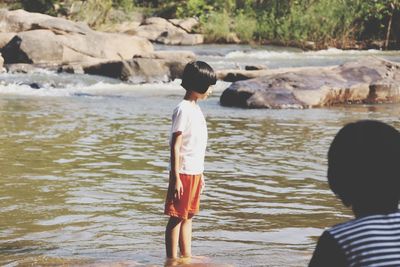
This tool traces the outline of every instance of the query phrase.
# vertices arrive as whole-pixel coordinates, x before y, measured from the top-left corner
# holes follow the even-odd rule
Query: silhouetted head
[[[208,88],[212,85],[216,84],[216,75],[213,69],[206,63],[202,61],[194,61],[187,64],[184,69],[182,77],[182,87],[188,91],[194,91],[203,94],[207,92]]]
[[[366,120],[348,124],[341,129],[335,137],[330,147],[328,154],[328,179],[330,187],[335,194],[339,197],[346,206],[351,207],[355,213],[387,213],[397,209],[400,197],[400,133],[393,127],[378,121]]]

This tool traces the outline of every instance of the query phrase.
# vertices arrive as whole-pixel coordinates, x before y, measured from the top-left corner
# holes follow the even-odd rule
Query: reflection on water
[[[138,89],[135,95],[121,98],[99,97],[3,97],[0,101],[0,206],[0,265],[12,266],[35,263],[74,264],[112,262],[164,265],[164,233],[167,218],[162,215],[164,196],[167,184],[168,134],[172,109],[180,100],[181,92],[164,91],[157,94]],[[307,263],[316,241],[324,227],[346,220],[350,215],[332,195],[325,182],[326,161],[325,157],[329,144],[337,130],[346,122],[364,118],[380,119],[400,128],[397,118],[400,108],[396,105],[365,106],[307,110],[248,110],[219,107],[217,95],[201,104],[206,115],[209,129],[209,143],[206,164],[206,190],[202,199],[201,213],[194,221],[193,252],[204,257],[206,262],[231,264],[237,266],[301,266]]]

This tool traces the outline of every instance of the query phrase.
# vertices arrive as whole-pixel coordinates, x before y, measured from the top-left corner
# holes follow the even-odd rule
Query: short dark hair
[[[393,127],[380,121],[366,120],[346,124],[337,134],[331,144],[328,154],[328,181],[331,189],[342,201],[344,205],[363,207],[370,204],[379,209],[388,205],[398,204],[400,197],[400,133]]]
[[[182,77],[182,87],[187,90],[194,91],[203,94],[207,91],[210,85],[216,84],[216,75],[213,69],[206,63],[202,61],[192,61],[185,66]]]

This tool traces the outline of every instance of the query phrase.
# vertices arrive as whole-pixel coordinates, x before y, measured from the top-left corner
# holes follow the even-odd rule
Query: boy
[[[400,214],[399,210],[400,188],[400,133],[394,128],[382,122],[366,120],[348,124],[340,130],[332,142],[328,154],[328,181],[331,189],[345,206],[352,208],[355,219],[335,226],[325,231],[320,238],[309,266],[325,267],[330,266],[338,267],[343,266],[400,266]]]
[[[207,98],[211,92],[210,86],[216,84],[216,76],[213,70],[207,63],[200,61],[194,61],[186,65],[182,77],[182,86],[186,91],[184,98],[173,112],[170,142],[171,155],[170,162],[170,174],[168,191],[165,206],[165,214],[170,216],[165,233],[166,253],[168,258],[177,258],[178,243],[182,257],[191,257],[192,217],[199,212],[200,195],[204,186],[203,172],[204,168],[204,159],[207,140],[207,128],[205,119],[200,108],[197,104],[197,100],[202,100]]]

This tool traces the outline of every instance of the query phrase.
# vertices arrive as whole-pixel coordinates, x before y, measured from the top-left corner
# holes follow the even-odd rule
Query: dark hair
[[[182,77],[182,87],[187,90],[194,91],[203,94],[207,91],[210,85],[216,84],[216,75],[213,69],[206,63],[202,61],[192,61],[185,66]]]
[[[394,204],[398,205],[400,197],[400,133],[393,127],[382,122],[370,120],[365,120],[345,125],[337,134],[331,144],[328,154],[328,181],[331,189],[342,201],[347,206],[351,206],[366,207],[366,205],[373,205],[369,208],[381,209]]]

